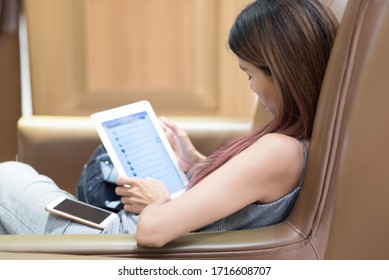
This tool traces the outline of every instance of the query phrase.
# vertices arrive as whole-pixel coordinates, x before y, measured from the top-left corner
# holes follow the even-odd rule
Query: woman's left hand
[[[116,182],[118,186],[115,190],[117,195],[121,196],[121,201],[124,205],[124,211],[140,214],[145,207],[154,202],[158,200],[166,202],[170,200],[170,195],[168,191],[162,182],[154,179],[129,178],[123,177],[119,177]]]

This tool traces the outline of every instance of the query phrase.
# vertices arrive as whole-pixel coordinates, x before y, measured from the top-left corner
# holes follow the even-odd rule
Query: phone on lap
[[[79,201],[74,200],[64,197],[59,197],[47,205],[45,209],[49,212],[76,222],[83,224],[99,229],[104,229],[107,224],[118,216],[117,214]]]

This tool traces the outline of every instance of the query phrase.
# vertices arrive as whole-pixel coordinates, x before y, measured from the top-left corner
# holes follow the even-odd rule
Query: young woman
[[[124,207],[119,216],[102,231],[47,214],[44,208],[52,200],[61,195],[72,196],[60,190],[49,178],[38,174],[29,166],[19,163],[11,162],[0,164],[0,231],[13,234],[90,233],[126,233],[135,234],[139,245],[160,247],[184,234],[193,231],[222,231],[255,228],[278,223],[287,217],[299,192],[304,176],[307,154],[305,142],[309,141],[323,77],[338,25],[332,13],[317,0],[256,0],[245,8],[236,19],[229,36],[229,47],[236,55],[240,68],[247,74],[252,91],[257,95],[259,101],[273,117],[269,124],[255,132],[235,141],[206,158],[195,149],[186,134],[166,119],[161,120],[177,154],[180,167],[189,173],[190,183],[186,192],[179,197],[171,200],[168,192],[162,182],[152,179],[118,178],[116,193],[121,196]]]

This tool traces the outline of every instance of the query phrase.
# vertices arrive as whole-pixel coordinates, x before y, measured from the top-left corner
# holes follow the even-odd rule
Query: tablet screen
[[[162,181],[171,193],[182,190],[185,186],[182,180],[168,154],[147,112],[145,111],[103,122],[102,125],[118,157],[125,172],[128,177],[134,177],[145,178],[150,177]]]

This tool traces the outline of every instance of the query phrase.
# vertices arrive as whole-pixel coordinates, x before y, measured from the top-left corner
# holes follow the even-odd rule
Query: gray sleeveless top
[[[222,219],[201,228],[195,231],[202,232],[219,232],[246,229],[250,229],[262,227],[278,223],[286,219],[290,212],[299,193],[304,178],[308,155],[308,150],[304,142],[301,139],[300,142],[303,146],[304,154],[304,165],[300,181],[297,186],[292,192],[273,202],[265,204],[261,204],[253,203]]]

